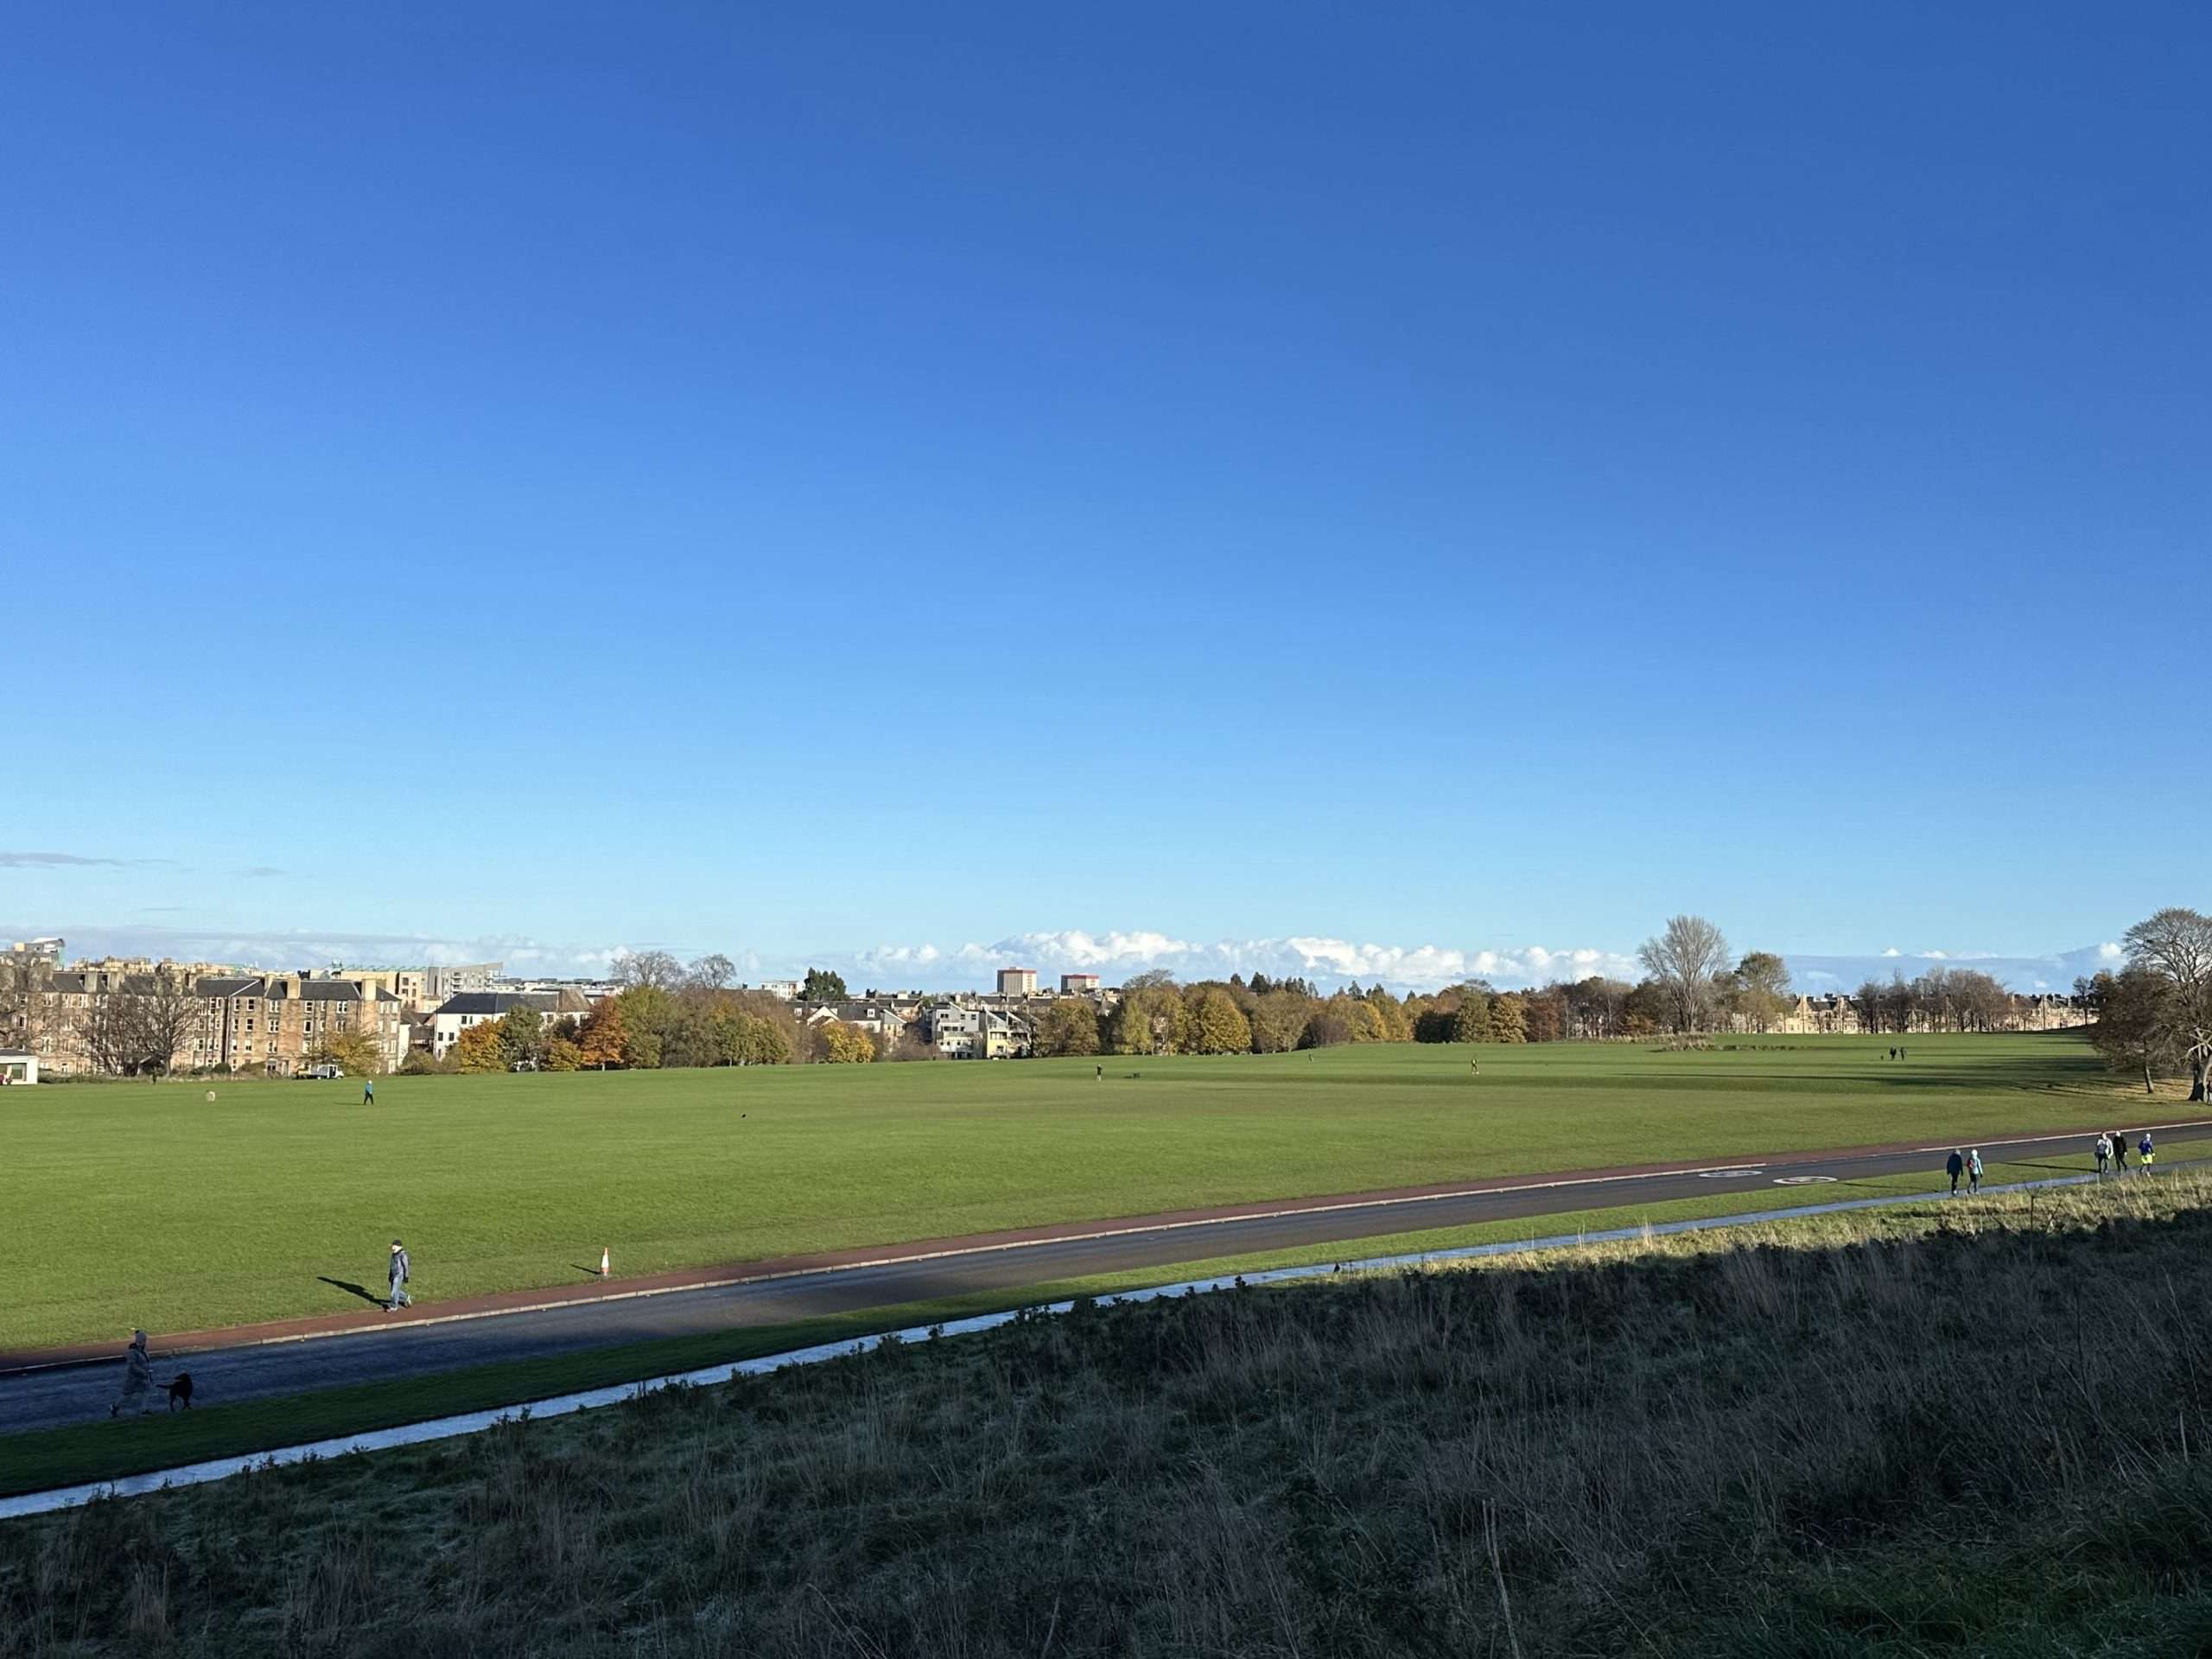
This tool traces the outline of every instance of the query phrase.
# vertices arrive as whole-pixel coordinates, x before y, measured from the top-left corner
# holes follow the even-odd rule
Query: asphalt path
[[[155,1349],[157,1382],[188,1369],[200,1405],[247,1402],[666,1338],[696,1336],[984,1292],[1011,1292],[1058,1281],[1414,1231],[1744,1192],[1763,1192],[1779,1205],[1853,1196],[1853,1183],[1940,1169],[1946,1148],[1733,1162],[1654,1173],[1528,1178],[1426,1197],[1279,1211],[1152,1228],[1140,1223],[1085,1236],[1058,1238],[517,1312],[418,1321],[296,1340],[202,1349],[173,1358]],[[120,1362],[66,1365],[0,1377],[0,1434],[100,1420],[120,1387]],[[2081,1134],[1982,1143],[1986,1162],[2040,1166],[2053,1173],[2084,1173],[2092,1168]]]

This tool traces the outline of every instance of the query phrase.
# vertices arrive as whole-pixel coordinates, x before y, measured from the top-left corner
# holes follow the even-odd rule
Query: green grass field
[[[2212,1652],[2212,1414],[2201,1381],[2212,1339],[2212,1179],[2201,1170],[2049,1192],[1936,1201],[1711,1234],[1103,1308],[555,1419],[518,1420],[477,1436],[278,1470],[0,1525],[0,1654],[609,1656],[912,1654],[1711,1655],[1727,1659],[2046,1659]]]
[[[1367,1046],[1275,1057],[1108,1060],[1103,1084],[1088,1061],[383,1079],[372,1109],[352,1084],[243,1082],[143,1086],[38,1088],[0,1097],[0,1211],[13,1223],[18,1274],[0,1313],[0,1349],[113,1338],[133,1324],[168,1332],[362,1306],[330,1279],[374,1287],[389,1238],[408,1237],[423,1300],[575,1281],[610,1245],[620,1274],[1050,1222],[1548,1170],[1902,1141],[1967,1138],[2177,1112],[2113,1087],[2078,1039],[1917,1038],[1906,1061],[1886,1061],[1882,1041],[1772,1038],[1732,1052],[1572,1045],[1484,1050],[1477,1080],[1464,1047]]]

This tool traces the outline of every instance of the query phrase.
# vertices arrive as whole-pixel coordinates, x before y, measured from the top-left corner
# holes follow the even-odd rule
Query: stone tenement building
[[[363,1031],[376,1044],[385,1070],[395,1070],[405,1058],[409,1033],[402,1003],[388,988],[355,980],[293,973],[260,976],[198,976],[173,969],[166,976],[156,974],[119,976],[71,972],[57,973],[40,998],[41,1006],[30,1046],[44,1074],[67,1077],[98,1069],[81,1037],[80,1025],[108,997],[155,995],[164,978],[189,988],[195,1016],[168,1069],[294,1075],[308,1064],[328,1037],[345,1030]]]

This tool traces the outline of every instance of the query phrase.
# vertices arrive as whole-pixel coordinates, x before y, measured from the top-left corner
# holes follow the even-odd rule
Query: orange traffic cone
[[[600,1265],[600,1276],[605,1278],[610,1274],[610,1252],[603,1247],[601,1262]]]

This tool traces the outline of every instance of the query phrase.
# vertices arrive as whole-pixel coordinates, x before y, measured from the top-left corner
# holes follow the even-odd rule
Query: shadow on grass
[[[385,1306],[385,1298],[376,1294],[357,1283],[319,1276],[318,1281],[351,1294],[380,1308]]]

